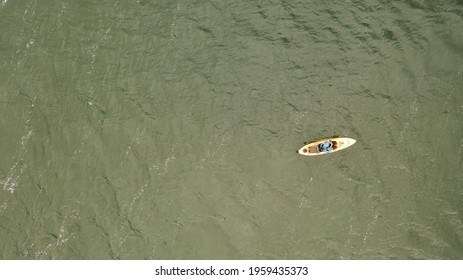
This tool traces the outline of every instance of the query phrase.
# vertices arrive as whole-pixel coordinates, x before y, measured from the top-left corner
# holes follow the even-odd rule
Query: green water
[[[463,259],[463,4],[461,0],[269,1],[148,1],[0,0],[0,250],[2,259]],[[294,153],[305,141],[314,140],[338,134],[357,139],[357,143],[345,151],[311,159]]]

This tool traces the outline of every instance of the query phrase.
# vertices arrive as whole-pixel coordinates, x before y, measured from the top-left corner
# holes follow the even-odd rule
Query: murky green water
[[[2,259],[444,259],[463,259],[463,1],[390,1],[382,0],[348,1],[166,1],[74,1],[2,0],[0,4],[0,247]],[[334,135],[342,135],[358,139],[356,145],[344,151],[316,158],[303,157],[294,153],[304,142]]]

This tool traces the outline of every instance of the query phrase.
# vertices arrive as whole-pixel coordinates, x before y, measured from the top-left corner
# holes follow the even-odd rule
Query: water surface
[[[1,0],[0,5],[0,249],[2,259],[463,259],[463,2],[454,0],[430,1],[390,1],[382,0],[348,1],[147,1]],[[304,142],[334,135],[356,138],[358,143],[346,150],[314,159],[295,154]]]

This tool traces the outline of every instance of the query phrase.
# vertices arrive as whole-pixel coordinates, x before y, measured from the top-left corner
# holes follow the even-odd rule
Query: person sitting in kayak
[[[328,152],[328,153],[332,151],[333,150],[331,141],[327,141],[327,142],[322,143],[318,145],[319,151],[320,152]]]

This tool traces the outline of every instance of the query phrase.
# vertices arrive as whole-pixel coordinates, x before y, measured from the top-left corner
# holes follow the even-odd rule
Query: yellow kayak
[[[357,141],[351,138],[341,137],[334,137],[330,138],[324,139],[309,143],[305,143],[305,146],[304,146],[298,150],[299,154],[307,156],[314,156],[323,155],[339,151],[351,146]]]

